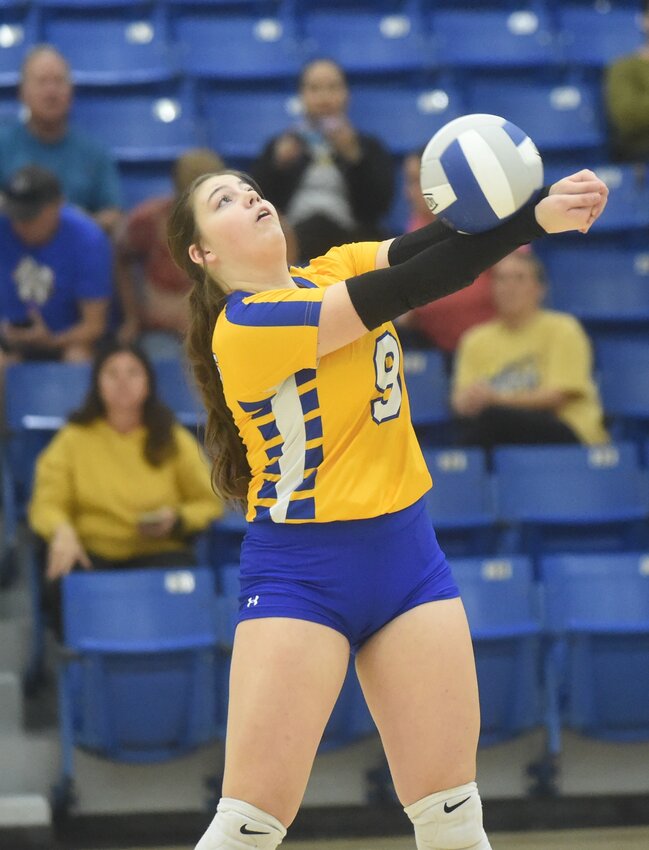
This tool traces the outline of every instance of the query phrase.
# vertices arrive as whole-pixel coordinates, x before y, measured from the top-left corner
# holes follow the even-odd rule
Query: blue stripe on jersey
[[[316,369],[303,369],[295,373],[295,380],[297,386],[301,386],[310,381],[315,379],[316,375]]]
[[[259,490],[257,496],[258,499],[270,499],[277,500],[276,482],[272,481],[265,480],[262,486]]]
[[[244,412],[251,413],[253,419],[258,419],[266,416],[272,413],[272,398],[267,398],[254,402],[243,402],[239,401],[238,403]]]
[[[292,276],[292,278],[297,285],[301,288],[317,288],[317,285],[313,282],[305,278],[297,276]]]
[[[305,476],[304,481],[297,487],[296,487],[294,492],[308,491],[312,490],[315,486],[318,470],[314,468],[309,474]]]
[[[255,510],[255,514],[252,521],[266,521],[270,519],[270,509],[267,507],[256,506]]]
[[[273,420],[268,423],[258,426],[258,429],[262,435],[264,441],[269,442],[274,439],[280,436],[280,433],[274,420]]]
[[[289,502],[287,512],[287,519],[315,519],[315,501],[313,497],[297,500]]]
[[[307,449],[305,453],[305,469],[313,469],[318,467],[323,462],[323,449],[321,445]]]
[[[269,459],[273,459],[281,457],[283,449],[283,443],[282,443],[266,449],[266,453]]]
[[[320,417],[317,417],[313,419],[305,422],[306,440],[310,441],[317,438],[322,438],[323,434],[322,421]]]
[[[226,308],[226,318],[233,324],[256,327],[309,326],[317,327],[319,321],[321,302],[305,301],[289,301],[244,303],[243,299],[250,296],[250,293],[237,292],[229,296]]]
[[[264,469],[267,474],[277,475],[281,475],[281,471],[279,461],[279,459],[272,464]]]
[[[306,414],[316,410],[319,406],[319,402],[317,392],[315,388],[300,396],[300,402],[303,413]]]

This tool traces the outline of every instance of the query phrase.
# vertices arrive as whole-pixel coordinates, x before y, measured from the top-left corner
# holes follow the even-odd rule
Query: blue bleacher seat
[[[167,162],[173,160],[188,148],[203,144],[203,137],[199,130],[192,101],[182,87],[167,85],[160,91],[142,90],[138,88],[126,88],[119,91],[79,90],[76,95],[73,116],[76,126],[100,139],[118,161],[128,162],[149,161]]]
[[[570,551],[613,551],[634,549],[645,544],[649,511],[649,488],[646,471],[639,466],[637,447],[630,442],[598,446],[517,446],[496,448],[493,453],[498,515],[515,533],[510,544],[516,551],[530,552],[537,556],[547,552]]]
[[[431,27],[434,35],[435,55],[437,61],[442,67],[498,70],[515,68],[528,69],[549,67],[555,60],[554,48],[549,22],[540,9],[515,9],[472,10],[468,9],[442,10],[431,15]]]
[[[596,86],[583,83],[565,83],[559,84],[542,81],[513,79],[483,80],[476,78],[470,80],[467,93],[469,112],[484,112],[503,116],[521,128],[531,137],[542,154],[554,154],[571,152],[589,152],[591,156],[602,156],[605,148],[606,138],[601,115],[600,92]]]
[[[558,24],[563,57],[566,64],[586,68],[601,69],[620,56],[634,52],[641,46],[643,39],[639,9],[629,6],[615,9],[612,4],[601,4],[586,7],[582,4],[559,4],[558,9]]]
[[[436,431],[449,422],[450,417],[449,402],[449,382],[443,354],[435,350],[404,350],[404,373],[409,400],[411,419],[418,434],[428,442],[434,442]]]
[[[262,147],[271,137],[288,129],[298,123],[300,108],[297,98],[292,94],[280,91],[241,91],[234,89],[226,89],[220,86],[202,86],[200,96],[210,146],[227,160],[252,160],[261,152]]]
[[[4,552],[3,560],[13,560],[17,542],[18,524],[24,517],[26,505],[30,496],[34,463],[38,454],[64,422],[71,411],[80,404],[89,386],[90,372],[89,364],[74,364],[50,362],[13,364],[7,368],[4,389],[4,407],[7,430],[2,442],[2,473]]]
[[[442,548],[447,555],[458,556],[485,554],[494,551],[496,539],[496,514],[490,477],[487,471],[485,453],[479,448],[460,449],[424,449],[424,457],[433,481],[433,487],[425,496],[427,508]]]
[[[453,574],[458,584],[466,611],[475,651],[481,707],[481,745],[494,744],[515,736],[541,723],[541,685],[540,670],[541,624],[537,590],[533,581],[531,561],[524,557],[482,559],[478,558],[457,559],[452,562]]]
[[[21,65],[26,53],[37,42],[37,23],[34,11],[27,3],[3,5],[2,10],[2,17],[0,23],[0,88],[15,87],[19,82]]]
[[[518,551],[526,551],[538,556],[544,552],[636,549],[646,541],[649,506],[649,485],[646,471],[640,468],[635,445],[627,443],[597,446],[568,445],[531,447],[521,446],[495,448],[493,455],[499,517],[517,531],[517,539],[511,544]]]
[[[217,611],[213,572],[207,567],[186,569],[113,570],[71,573],[63,579],[63,640],[65,649],[59,680],[59,709],[62,756],[62,768],[55,801],[59,807],[69,802],[75,777],[74,750],[77,746],[112,760],[143,764],[159,762],[182,755],[223,735],[226,705],[218,684],[222,679],[218,668],[224,664],[217,650]]]
[[[435,132],[451,120],[463,114],[467,111],[457,88],[443,84],[427,88],[386,85],[376,86],[358,84],[351,88],[350,115],[353,122],[361,131],[377,136],[393,154],[400,156],[423,148]]]
[[[550,751],[556,754],[561,750],[561,726],[569,727],[586,735],[613,741],[649,740],[649,553],[629,553],[549,556],[541,561],[541,576],[544,595],[545,629],[552,639],[546,655],[546,682],[549,710],[548,726]]]
[[[649,328],[649,253],[619,243],[607,244],[590,243],[570,243],[547,246],[542,252],[548,275],[551,304],[553,308],[571,313],[579,318],[589,328]]]
[[[602,365],[598,373],[598,381],[604,409],[609,420],[609,431],[615,440],[635,440],[640,446],[649,435],[649,384],[646,370],[649,365],[649,355],[646,360],[614,365]]]
[[[184,72],[194,77],[228,80],[256,80],[261,81],[297,78],[301,65],[301,57],[298,52],[296,40],[285,22],[277,18],[221,14],[198,9],[182,13],[174,22],[173,31],[179,49],[180,61]]]
[[[196,429],[204,420],[204,409],[193,380],[185,364],[175,359],[157,360],[153,363],[156,379],[156,387],[161,400],[170,407],[179,421],[191,429]]]
[[[304,21],[304,44],[309,55],[313,57],[327,56],[341,65],[348,74],[381,75],[417,72],[433,66],[430,45],[426,43],[418,19],[397,11],[392,14],[384,14],[379,10],[338,11],[330,8],[326,10],[319,10],[307,14]]]
[[[96,12],[90,17],[87,12],[49,15],[44,19],[43,38],[58,48],[69,62],[74,83],[78,85],[101,86],[123,86],[170,81],[177,75],[177,68],[162,28],[152,15],[142,17],[132,13],[127,14],[111,13],[100,14]]]
[[[172,163],[168,162],[154,163],[139,163],[121,163],[119,169],[123,201],[125,209],[129,210],[140,203],[155,197],[170,197],[173,193],[173,186],[171,176]]]

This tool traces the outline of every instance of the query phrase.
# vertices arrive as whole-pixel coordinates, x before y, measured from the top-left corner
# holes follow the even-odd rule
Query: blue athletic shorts
[[[297,524],[251,523],[241,549],[241,588],[238,621],[267,617],[288,617],[321,623],[342,633],[349,641],[353,652],[384,625],[406,611],[426,602],[456,597],[460,594],[444,555],[440,548],[422,499],[402,511],[365,520]]]

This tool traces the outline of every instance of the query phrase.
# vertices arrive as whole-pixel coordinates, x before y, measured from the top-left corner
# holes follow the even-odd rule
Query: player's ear
[[[205,262],[213,258],[211,250],[204,248],[196,243],[192,243],[189,247],[188,252],[191,260],[196,264],[201,265]]]

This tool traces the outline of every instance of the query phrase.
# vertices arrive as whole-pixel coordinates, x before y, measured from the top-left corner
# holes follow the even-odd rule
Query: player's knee
[[[195,850],[275,850],[286,835],[286,829],[276,818],[252,805],[232,798],[222,798],[217,807],[217,812],[210,825],[196,846]]]
[[[490,845],[483,828],[481,801],[475,781],[461,786],[432,794],[405,808],[406,813],[414,825],[417,850],[490,850]]]

